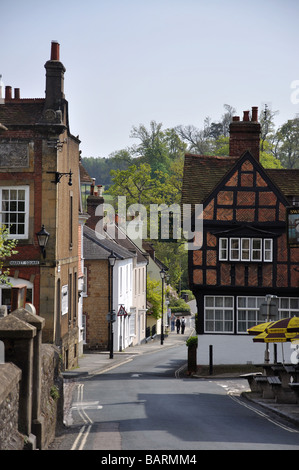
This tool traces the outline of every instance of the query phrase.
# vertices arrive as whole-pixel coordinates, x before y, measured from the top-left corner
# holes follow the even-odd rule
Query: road
[[[66,438],[62,440],[60,448],[76,450],[120,450],[124,451],[141,450],[173,450],[177,451],[190,450],[299,450],[299,430],[290,425],[281,423],[241,397],[240,392],[246,385],[242,379],[189,379],[178,372],[186,360],[186,346],[182,346],[133,357],[131,361],[105,373],[80,380],[75,387],[72,406],[72,424]]]

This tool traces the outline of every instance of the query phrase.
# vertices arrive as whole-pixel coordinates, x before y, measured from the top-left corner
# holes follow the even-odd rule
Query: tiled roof
[[[112,250],[113,251],[117,259],[127,259],[135,257],[137,255],[119,245],[112,240],[108,239],[103,236],[97,236],[95,231],[84,225],[83,228],[83,240],[84,246],[83,251],[83,255],[85,259],[108,259],[109,256]]]
[[[7,127],[14,125],[33,125],[40,121],[42,116],[45,100],[43,99],[26,99],[22,100],[13,100],[0,105],[0,120],[1,124]]]
[[[81,183],[92,184],[93,182],[92,178],[90,176],[85,168],[81,162],[80,160],[79,165],[80,177],[80,181]]]
[[[294,196],[299,197],[299,169],[264,169],[268,175],[276,185],[282,192],[286,197],[290,196]]]
[[[221,182],[222,178],[230,171],[238,160],[239,158],[231,157],[206,156],[190,154],[185,154],[185,160],[182,193],[182,204],[201,204],[217,185]],[[276,186],[278,187],[285,197],[295,196],[299,197],[299,169],[264,169],[267,174]]]
[[[191,154],[185,154],[185,160],[182,193],[182,204],[199,204],[205,199],[236,162],[238,158],[226,157],[206,156]]]

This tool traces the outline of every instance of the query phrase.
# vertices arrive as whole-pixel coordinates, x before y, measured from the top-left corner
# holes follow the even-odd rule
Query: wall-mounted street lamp
[[[164,282],[166,274],[165,270],[163,268],[160,272],[160,276],[162,280],[162,313],[161,330],[161,345],[163,345],[164,341],[164,311],[163,313],[164,307]]]
[[[113,324],[115,320],[115,316],[113,308],[113,269],[116,261],[116,257],[113,251],[111,251],[111,253],[108,258],[110,269],[110,281],[111,285],[110,294],[110,315],[108,314],[110,325],[110,359],[113,359]]]
[[[45,251],[48,241],[50,235],[45,229],[44,225],[43,224],[41,230],[37,233],[36,234],[38,241],[39,246],[44,258],[46,257],[46,251]]]
[[[73,174],[71,170],[69,172],[65,173],[56,171],[54,172],[47,172],[47,173],[56,175],[55,176],[55,180],[53,181],[52,182],[56,184],[60,183],[62,176],[69,176],[68,186],[72,186],[72,176]]]

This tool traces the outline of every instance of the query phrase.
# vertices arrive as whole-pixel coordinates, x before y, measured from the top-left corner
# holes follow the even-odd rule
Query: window
[[[230,241],[230,260],[234,261],[238,261],[240,258],[240,239],[238,238],[231,238]]]
[[[234,298],[229,296],[221,297],[223,296],[205,296],[205,332],[233,333],[233,312]]]
[[[83,283],[82,290],[82,294],[85,296],[87,296],[88,290],[87,291],[88,287],[88,272],[87,267],[84,267]]]
[[[250,239],[248,238],[243,238],[245,239],[241,239],[241,260],[244,261],[250,261]]]
[[[278,308],[279,312],[279,318],[286,318],[294,316],[299,316],[299,298],[279,298],[279,304]]]
[[[220,238],[219,243],[219,259],[220,261],[224,261],[228,260],[228,239],[226,238]]]
[[[264,261],[271,262],[272,262],[273,244],[273,240],[271,239],[265,239],[264,242]]]
[[[29,203],[29,186],[21,186],[17,187],[2,187],[0,191],[1,205],[1,225],[5,225],[8,229],[10,234],[9,237],[11,238],[24,239],[28,238]]]
[[[246,333],[248,328],[250,328],[255,325],[260,323],[259,314],[259,310],[262,303],[265,303],[265,297],[237,297],[237,333]]]
[[[272,262],[273,258],[273,239],[247,238],[219,238],[219,261],[233,261],[256,262],[264,261],[265,262]]]
[[[260,239],[253,239],[252,242],[252,248],[251,252],[252,256],[252,261],[261,261],[262,259],[262,240]]]

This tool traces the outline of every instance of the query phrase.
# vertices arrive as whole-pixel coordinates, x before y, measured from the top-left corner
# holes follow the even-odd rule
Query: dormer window
[[[239,261],[248,262],[272,262],[273,258],[273,239],[251,238],[245,238],[234,237],[230,238],[219,238],[219,261],[228,261],[235,262]]]

